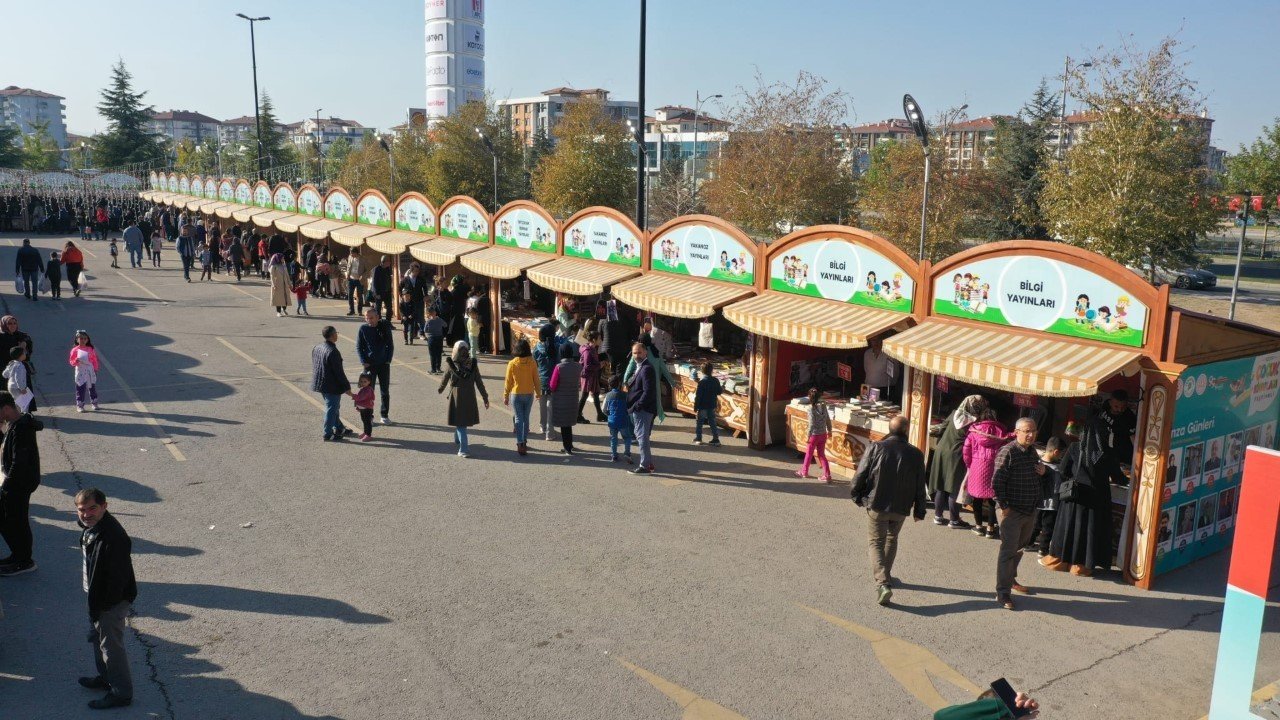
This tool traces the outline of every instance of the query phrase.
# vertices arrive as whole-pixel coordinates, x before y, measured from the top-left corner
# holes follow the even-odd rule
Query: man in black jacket
[[[312,390],[321,394],[325,404],[325,412],[323,441],[341,441],[344,436],[352,432],[340,422],[339,410],[342,397],[351,392],[351,385],[344,371],[342,356],[336,345],[338,334],[334,326],[325,326],[322,331],[323,342],[315,346],[312,353],[313,371]]]
[[[865,507],[868,515],[869,555],[878,592],[877,603],[887,606],[892,596],[891,583],[898,538],[907,516],[912,514],[917,523],[926,516],[926,491],[923,453],[907,441],[909,418],[899,415],[890,420],[888,437],[871,445],[863,457],[853,482],[851,497],[858,506]]]
[[[365,371],[373,374],[376,378],[379,386],[381,402],[380,409],[380,422],[384,425],[390,424],[389,413],[390,399],[389,395],[390,369],[394,352],[394,329],[389,322],[381,318],[376,307],[365,310],[366,323],[358,329],[356,345],[358,357]]]
[[[371,275],[370,286],[374,298],[372,307],[378,310],[382,317],[387,318],[392,317],[394,292],[393,281],[394,271],[391,264],[391,258],[383,254],[378,265],[374,267]]]
[[[137,595],[137,587],[131,559],[131,540],[119,522],[108,512],[105,494],[97,488],[84,488],[75,495],[75,502],[79,523],[83,529],[81,541],[83,557],[83,588],[86,592],[91,628],[88,639],[94,647],[94,658],[97,671],[96,676],[79,678],[79,685],[89,689],[106,689],[105,697],[88,702],[91,708],[102,709],[131,705],[133,690],[130,671],[124,645],[124,632],[131,605]]]
[[[633,474],[644,474],[653,473],[654,467],[650,439],[654,422],[658,408],[660,386],[654,366],[650,363],[646,345],[636,342],[632,348],[632,356],[636,363],[636,369],[627,388],[627,408],[632,416],[635,437],[639,451],[639,464],[629,472]]]
[[[15,276],[23,281],[24,295],[29,300],[38,300],[39,278],[44,272],[45,268],[42,256],[38,250],[32,246],[29,239],[24,239],[22,245],[16,253],[15,262]]]
[[[10,551],[10,555],[0,561],[0,577],[7,577],[34,571],[37,567],[32,557],[33,541],[29,518],[30,497],[40,483],[40,460],[36,434],[44,426],[30,414],[20,411],[13,396],[7,392],[0,392],[0,421],[9,425],[0,444],[0,518],[0,532]]]

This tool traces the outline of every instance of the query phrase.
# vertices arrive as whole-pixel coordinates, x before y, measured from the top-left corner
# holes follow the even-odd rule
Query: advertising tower
[[[426,116],[429,124],[450,115],[465,103],[484,99],[484,0],[425,0],[426,102]]]

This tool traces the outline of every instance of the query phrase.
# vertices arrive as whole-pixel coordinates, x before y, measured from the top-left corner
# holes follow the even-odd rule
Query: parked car
[[[1155,284],[1169,284],[1181,289],[1212,289],[1216,287],[1218,279],[1215,273],[1205,269],[1193,268],[1174,269],[1161,267],[1155,267]],[[1130,267],[1129,269],[1145,279],[1149,276],[1145,268]]]

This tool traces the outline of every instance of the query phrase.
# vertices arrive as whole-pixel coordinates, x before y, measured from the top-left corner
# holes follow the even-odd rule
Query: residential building
[[[49,135],[60,149],[68,146],[64,97],[43,91],[11,85],[0,90],[0,123],[16,126],[25,135],[34,133],[36,123],[47,123]]]
[[[1054,122],[1046,137],[1046,145],[1056,153],[1060,147],[1063,154],[1080,141],[1089,128],[1098,118],[1097,113],[1076,113],[1065,116],[1066,131],[1062,135],[1060,145],[1059,138],[1060,123]],[[1203,111],[1198,115],[1185,115],[1177,121],[1178,125],[1198,133],[1202,136],[1205,146],[1202,161],[1204,165],[1212,169],[1216,159],[1211,142],[1213,119],[1208,117],[1207,111]]]
[[[163,136],[175,143],[190,141],[196,144],[200,144],[218,137],[220,122],[216,119],[198,112],[182,110],[170,110],[151,113],[150,131],[154,134]]]
[[[251,137],[255,127],[255,116],[241,116],[239,117],[225,120],[218,126],[218,137],[220,144],[226,145],[239,142]]]
[[[889,119],[879,122],[855,126],[847,129],[844,139],[847,151],[851,156],[853,166],[857,173],[865,172],[869,164],[871,151],[879,144],[885,142],[906,140],[914,137],[914,132],[909,122],[904,119]]]
[[[968,170],[978,167],[987,167],[987,152],[995,139],[996,120],[1004,116],[990,116],[954,122],[938,129],[942,137],[943,151],[949,168],[957,170]]]
[[[729,139],[731,123],[700,112],[696,114],[693,108],[669,105],[657,108],[652,116],[646,116],[644,134],[645,151],[644,156],[647,174],[657,175],[668,162],[676,161],[681,163],[682,171],[687,175],[693,172],[693,159],[696,153],[698,178],[705,179],[714,173],[714,159],[718,158],[724,145]]]
[[[606,111],[620,122],[640,120],[638,103],[634,101],[611,100],[607,90],[597,88],[580,90],[567,87],[559,87],[544,91],[538,96],[502,100],[497,103],[497,109],[513,136],[517,137],[526,146],[531,146],[539,131],[554,140],[554,127],[562,117],[567,106],[575,101],[592,100],[603,103]]]
[[[366,127],[356,121],[331,116],[326,118],[308,118],[296,123],[287,124],[284,129],[290,141],[298,146],[319,142],[323,152],[327,152],[334,142],[340,139],[346,139],[353,148],[361,147],[366,134],[376,134],[376,129]]]

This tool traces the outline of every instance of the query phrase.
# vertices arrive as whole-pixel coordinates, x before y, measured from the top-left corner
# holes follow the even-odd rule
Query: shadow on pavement
[[[389,618],[360,611],[349,604],[335,599],[198,583],[169,583],[139,582],[139,609],[143,614],[163,620],[186,620],[191,616],[163,606],[173,603],[202,608],[291,616],[332,619],[351,624],[382,624],[391,622]]]

